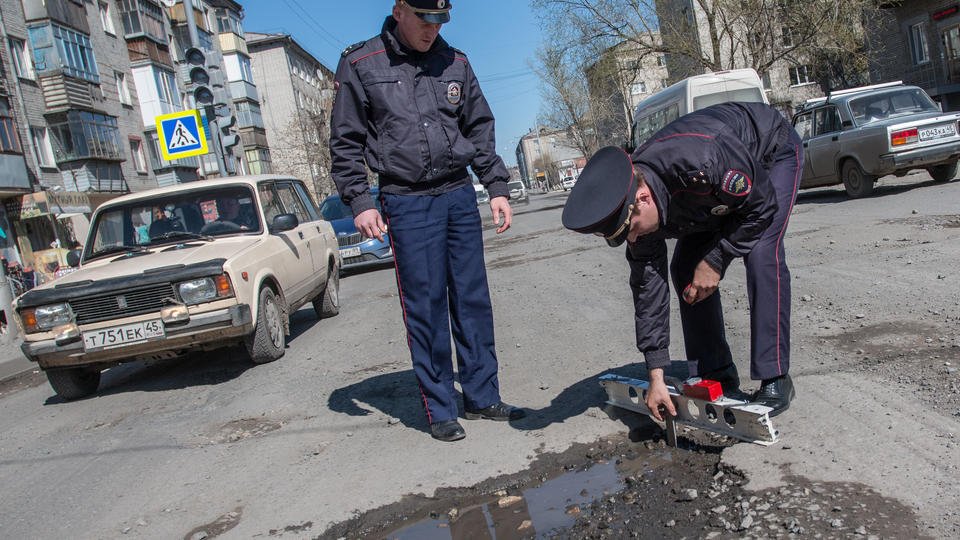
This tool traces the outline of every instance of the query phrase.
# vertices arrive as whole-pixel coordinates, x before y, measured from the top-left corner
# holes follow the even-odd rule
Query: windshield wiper
[[[151,244],[161,241],[176,238],[181,238],[198,239],[208,241],[213,241],[215,237],[186,231],[170,231],[151,238]]]
[[[131,245],[122,244],[116,245],[107,246],[91,254],[91,258],[95,258],[122,252],[139,252],[146,251],[147,248],[139,245]]]

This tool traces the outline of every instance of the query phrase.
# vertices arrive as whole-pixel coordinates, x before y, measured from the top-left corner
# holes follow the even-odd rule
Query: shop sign
[[[91,209],[89,199],[86,193],[78,192],[56,192],[48,191],[28,194],[22,196],[19,201],[8,203],[7,211],[11,218],[18,219],[26,219],[49,215],[60,216],[65,214],[90,213]]]

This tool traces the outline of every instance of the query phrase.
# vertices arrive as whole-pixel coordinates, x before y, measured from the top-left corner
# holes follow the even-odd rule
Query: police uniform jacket
[[[633,153],[631,160],[650,186],[660,214],[660,229],[628,245],[626,254],[631,270],[630,284],[634,298],[637,345],[650,368],[669,366],[669,292],[666,257],[666,238],[676,238],[695,233],[713,234],[702,256],[705,261],[722,274],[733,259],[748,255],[778,210],[774,190],[768,179],[768,170],[780,152],[792,151],[790,143],[792,128],[778,111],[764,104],[750,103],[725,103],[690,113],[669,124]]]
[[[467,58],[462,52],[451,47],[439,35],[429,52],[421,53],[402,45],[395,35],[396,21],[388,16],[379,36],[350,47],[343,52],[335,77],[336,94],[331,123],[332,176],[344,201],[351,206],[354,215],[374,207],[363,161],[378,175],[381,191],[394,194],[440,194],[472,183],[466,168],[469,164],[492,197],[508,196],[506,168],[495,150],[494,119]]]

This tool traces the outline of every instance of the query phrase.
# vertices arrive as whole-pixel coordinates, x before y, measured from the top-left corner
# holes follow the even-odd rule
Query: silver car
[[[509,190],[510,198],[510,202],[518,202],[529,203],[529,196],[525,187],[522,181],[517,180],[515,181],[510,181],[507,186]]]
[[[794,117],[793,124],[803,141],[805,161],[800,188],[809,188],[843,183],[849,196],[855,198],[871,195],[877,178],[891,174],[902,176],[915,169],[925,169],[937,181],[945,182],[955,178],[960,154],[959,113],[946,113],[919,87],[904,85],[899,82],[889,83],[832,92],[828,97],[809,100]]]

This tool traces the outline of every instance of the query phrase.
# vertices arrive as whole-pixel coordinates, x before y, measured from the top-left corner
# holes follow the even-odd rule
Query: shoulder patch
[[[342,56],[345,57],[354,51],[366,44],[366,40],[355,43],[355,44],[348,46],[342,53]]]
[[[743,197],[748,195],[752,188],[752,181],[746,174],[741,171],[735,170],[728,170],[724,175],[720,187],[723,192],[736,197]]]

